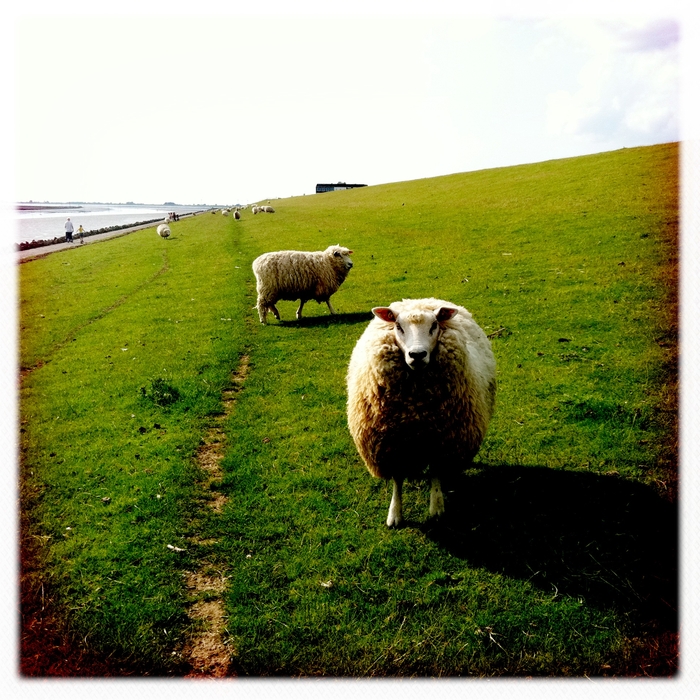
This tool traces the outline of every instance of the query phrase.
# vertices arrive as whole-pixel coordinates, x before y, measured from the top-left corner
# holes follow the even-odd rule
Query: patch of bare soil
[[[226,621],[223,597],[227,587],[227,577],[208,562],[204,562],[199,571],[185,573],[190,603],[188,613],[193,625],[194,632],[183,650],[183,656],[191,669],[186,678],[219,678],[234,675],[231,668],[231,654],[223,637]],[[224,476],[220,464],[225,451],[226,441],[224,426],[234,407],[237,393],[241,389],[249,370],[249,356],[243,356],[237,370],[231,377],[231,386],[223,392],[224,411],[218,415],[202,442],[197,459],[204,474],[201,486],[208,499],[208,507],[218,514],[222,511],[227,501],[226,497],[212,488]],[[200,540],[193,540],[193,544],[205,544]]]
[[[107,657],[83,644],[73,636],[58,612],[54,601],[50,583],[44,581],[45,573],[41,565],[43,554],[42,549],[51,539],[47,536],[36,536],[28,534],[26,522],[21,530],[20,563],[19,657],[17,670],[22,678],[120,677],[140,675],[141,671],[138,664]],[[161,669],[152,669],[153,676],[161,673]]]

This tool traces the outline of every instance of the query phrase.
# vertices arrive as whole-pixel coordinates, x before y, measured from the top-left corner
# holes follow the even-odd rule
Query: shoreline
[[[69,205],[71,204],[63,205],[36,204],[29,204],[19,203],[14,206],[16,211],[58,211],[82,209],[83,205]]]
[[[40,247],[64,241],[64,225],[67,216],[72,220],[76,229],[82,223],[86,236],[118,229],[154,222],[173,214],[181,216],[195,212],[204,211],[204,207],[193,207],[189,205],[178,205],[165,207],[161,205],[111,204],[93,204],[76,201],[64,202],[17,202],[13,205],[14,243],[20,249]]]
[[[21,250],[17,250],[17,260],[19,264],[44,257],[52,253],[68,249],[80,248],[86,245],[121,236],[140,230],[151,228],[156,228],[156,223],[151,222],[132,225],[128,227],[92,235],[84,237],[84,243],[75,240],[75,232],[73,243],[63,241],[57,243]],[[181,219],[190,217],[196,215],[193,213],[181,215]]]
[[[163,219],[155,218],[128,224],[118,225],[95,230],[83,231],[83,237],[85,238],[107,233],[117,233],[124,230],[136,227],[143,227],[151,225],[155,225]],[[34,239],[30,241],[25,241],[15,244],[17,250],[23,251],[46,247],[64,242],[64,236],[55,236],[50,239]],[[78,236],[77,232],[73,231],[76,236]]]

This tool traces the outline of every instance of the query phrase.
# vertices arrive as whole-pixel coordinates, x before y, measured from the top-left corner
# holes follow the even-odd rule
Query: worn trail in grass
[[[232,654],[225,640],[226,615],[223,596],[228,587],[227,568],[204,558],[196,571],[186,571],[186,581],[191,600],[188,615],[197,627],[183,648],[182,655],[192,669],[187,675],[191,677],[224,677],[230,675]],[[242,388],[248,373],[248,356],[244,355],[223,394],[223,411],[215,419],[207,432],[197,453],[197,463],[204,473],[201,489],[209,510],[219,515],[229,499],[217,490],[223,477],[223,471],[220,464],[227,446],[227,437],[224,429],[226,420],[231,416],[235,408],[237,394]],[[200,533],[190,536],[190,546],[197,547],[215,545],[216,540],[203,538]]]
[[[23,376],[21,388],[21,470],[23,538],[23,670],[27,673],[64,673],[67,644],[79,637],[84,651],[72,673],[89,673],[107,658],[118,672],[173,672],[186,666],[181,656],[170,654],[182,644],[191,623],[187,615],[187,592],[183,582],[184,571],[198,570],[199,561],[206,558],[206,544],[193,553],[187,545],[184,523],[198,517],[201,501],[197,486],[202,472],[195,459],[200,439],[221,407],[222,394],[244,351],[244,337],[234,319],[243,313],[229,293],[239,270],[234,233],[217,219],[200,217],[174,224],[172,239],[163,242],[150,229],[119,239],[47,257],[21,266],[21,366],[36,368]],[[67,626],[55,649],[46,643],[44,617],[54,610]]]

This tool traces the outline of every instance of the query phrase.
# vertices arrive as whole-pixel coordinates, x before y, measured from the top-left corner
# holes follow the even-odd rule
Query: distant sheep
[[[462,472],[477,452],[483,440],[494,408],[496,387],[495,361],[488,338],[466,309],[442,300],[430,299],[407,300],[372,309],[374,317],[352,351],[347,376],[348,403],[347,412],[350,432],[360,455],[372,476],[393,480],[393,493],[386,523],[390,528],[402,524],[402,487],[405,479],[431,479],[430,516],[439,516],[445,512],[441,481],[446,476]]]
[[[237,208],[234,213],[234,218],[235,220],[239,220],[241,219],[241,215],[239,210]]]
[[[262,209],[259,207],[254,205],[251,210],[254,215],[258,213]]]
[[[259,208],[259,210],[268,213],[275,213],[274,207],[266,205]]]
[[[171,234],[171,230],[167,224],[163,223],[157,227],[157,234],[161,237],[167,239]]]
[[[258,296],[256,305],[261,323],[266,324],[267,314],[270,310],[279,321],[281,317],[275,305],[278,300],[300,300],[300,305],[296,313],[296,318],[301,320],[303,305],[310,299],[326,303],[331,314],[336,314],[329,299],[340,286],[353,266],[350,256],[353,251],[336,244],[323,251],[308,252],[304,251],[281,251],[265,253],[254,260],[252,267],[256,278]]]

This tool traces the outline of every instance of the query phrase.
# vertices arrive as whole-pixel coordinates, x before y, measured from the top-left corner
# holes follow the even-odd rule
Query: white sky
[[[234,204],[312,193],[317,182],[354,182],[378,184],[680,140],[680,32],[684,21],[672,12],[674,3],[636,3],[635,13],[610,12],[620,2],[590,3],[586,15],[550,14],[546,9],[567,3],[524,3],[531,10],[524,14],[519,3],[491,3],[491,15],[464,10],[470,3],[420,2],[392,3],[357,1],[345,8],[328,11],[328,3],[226,3],[226,14],[207,14],[208,1],[184,10],[175,2],[167,14],[147,15],[149,3],[125,1],[116,15],[17,13],[14,36],[14,199]]]

